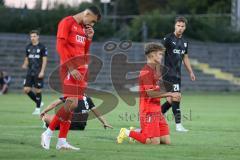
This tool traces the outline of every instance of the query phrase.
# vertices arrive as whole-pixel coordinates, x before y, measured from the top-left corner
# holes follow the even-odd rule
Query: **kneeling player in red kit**
[[[170,144],[170,140],[169,129],[168,125],[162,113],[161,114],[160,98],[165,97],[169,97],[180,98],[180,94],[174,93],[169,92],[165,93],[160,92],[160,88],[158,84],[159,78],[159,74],[157,68],[161,63],[163,59],[164,55],[165,48],[162,44],[154,43],[148,43],[145,47],[145,52],[147,63],[140,72],[139,79],[139,86],[140,104],[139,102],[140,129],[133,130],[129,130],[125,128],[121,128],[120,132],[117,138],[117,143],[122,143],[125,139],[130,138],[134,139],[144,144]]]

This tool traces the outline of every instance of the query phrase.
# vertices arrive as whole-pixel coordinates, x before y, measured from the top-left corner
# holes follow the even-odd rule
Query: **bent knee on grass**
[[[42,91],[42,89],[35,88],[34,91],[35,89],[35,93],[41,93]]]
[[[28,94],[31,90],[31,88],[29,87],[24,87],[23,90],[24,93]]]
[[[170,136],[168,135],[160,137],[160,144],[164,144],[169,145],[171,144]]]
[[[146,144],[157,145],[161,144],[160,143],[160,138],[158,137],[154,137],[156,138],[147,138],[146,140]]]

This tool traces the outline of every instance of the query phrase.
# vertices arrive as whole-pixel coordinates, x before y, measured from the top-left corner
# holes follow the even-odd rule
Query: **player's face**
[[[158,64],[162,64],[161,63],[163,59],[163,54],[164,56],[163,51],[157,51],[155,52],[154,52],[152,56],[154,63]]]
[[[175,27],[175,33],[178,35],[182,35],[186,28],[186,26],[184,22],[176,22]]]
[[[89,11],[88,10],[83,19],[83,23],[85,26],[89,26],[89,25],[93,27],[95,24],[96,22],[97,24],[98,18],[96,15]]]
[[[32,33],[31,35],[30,33],[30,37],[31,41],[33,44],[38,43],[39,39],[39,37],[36,33]]]

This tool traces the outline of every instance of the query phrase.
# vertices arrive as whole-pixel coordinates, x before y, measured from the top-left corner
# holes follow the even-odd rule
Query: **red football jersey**
[[[72,58],[74,58],[78,56],[83,57],[86,59],[86,63],[88,63],[88,58],[87,54],[90,46],[91,41],[88,40],[84,31],[84,25],[82,24],[78,24],[76,20],[71,16],[68,16],[61,20],[59,24],[58,23],[57,40],[57,49],[60,56],[60,57],[61,64]],[[66,40],[63,42],[65,42],[63,45],[62,40]]]
[[[139,111],[140,115],[141,115],[153,112],[159,112],[161,111],[160,102],[160,98],[152,98],[148,96],[146,90],[152,89],[156,91],[160,91],[160,89],[158,85],[158,78],[156,70],[152,68],[148,65],[146,64],[142,69],[140,72],[139,79],[139,90],[140,98],[139,107]]]

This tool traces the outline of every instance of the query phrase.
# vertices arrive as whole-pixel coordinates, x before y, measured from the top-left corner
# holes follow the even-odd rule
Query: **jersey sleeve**
[[[87,102],[89,106],[89,109],[92,110],[95,106],[95,105],[90,97],[87,97]]]
[[[169,36],[165,36],[162,40],[162,43],[166,49],[169,45],[169,41],[170,41],[168,37]]]
[[[57,37],[58,38],[64,39],[67,40],[68,38],[69,33],[70,31],[71,21],[66,18],[62,20],[61,20],[58,26]]]
[[[25,52],[25,56],[28,57],[30,53],[29,51],[29,47],[27,46],[26,45]]]

